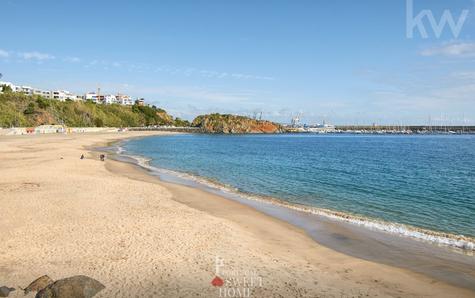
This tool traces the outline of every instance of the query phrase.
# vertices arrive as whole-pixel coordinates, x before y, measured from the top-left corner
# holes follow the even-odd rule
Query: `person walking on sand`
[[[81,154],[80,158],[82,161],[85,157],[84,154]]]
[[[100,155],[100,160],[103,161],[105,160],[105,155],[103,154]]]

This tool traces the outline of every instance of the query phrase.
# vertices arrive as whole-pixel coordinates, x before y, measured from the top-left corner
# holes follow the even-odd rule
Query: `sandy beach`
[[[298,228],[238,203],[198,189],[163,182],[130,164],[107,159],[102,163],[92,148],[120,139],[157,134],[152,132],[122,132],[60,135],[0,136],[0,285],[18,288],[8,297],[24,297],[18,286],[24,287],[37,277],[46,274],[55,279],[81,274],[95,278],[106,286],[96,297],[238,297],[238,292],[247,293],[254,297],[475,297],[475,293],[405,270],[350,257],[319,245]],[[225,284],[218,288],[210,283],[218,274]],[[35,297],[33,292],[25,297]]]

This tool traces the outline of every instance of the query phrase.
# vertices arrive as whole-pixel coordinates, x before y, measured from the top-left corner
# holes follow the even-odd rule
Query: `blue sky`
[[[99,85],[104,92],[123,93],[146,98],[149,102],[163,107],[176,116],[191,119],[198,114],[213,112],[249,114],[262,110],[264,118],[288,123],[292,115],[301,112],[306,123],[326,121],[338,124],[352,123],[417,124],[444,122],[450,124],[475,124],[475,2],[471,0],[434,1],[426,0],[413,0],[414,17],[424,9],[430,11],[438,23],[446,8],[458,20],[464,9],[469,12],[457,37],[447,25],[438,38],[427,16],[421,19],[428,37],[424,39],[416,27],[413,38],[408,38],[406,30],[407,4],[406,0],[314,1],[46,1],[4,0],[2,4],[0,55],[0,72],[4,75],[3,80],[48,89],[64,89],[79,93],[95,90]]]

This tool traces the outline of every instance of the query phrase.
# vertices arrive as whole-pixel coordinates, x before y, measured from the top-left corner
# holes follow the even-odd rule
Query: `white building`
[[[46,98],[51,99],[53,98],[53,95],[51,91],[44,90],[38,89],[34,89],[33,92],[34,95],[38,95]]]
[[[75,101],[82,101],[83,99],[81,96],[72,94],[71,97],[67,98],[72,100]]]
[[[138,99],[136,101],[139,106],[144,106],[145,104],[145,100],[142,98]]]
[[[53,97],[52,91],[43,91],[43,95],[42,96],[49,99],[52,99]]]
[[[61,101],[71,100],[75,101],[84,100],[90,100],[96,103],[109,104],[134,105],[135,101],[129,96],[124,94],[110,95],[99,95],[95,92],[89,92],[82,96],[78,96],[68,91],[64,90],[57,90],[51,91],[33,88],[28,86],[18,86],[13,84],[9,82],[0,81],[0,86],[4,85],[9,86],[12,90],[14,92],[22,93],[28,95],[36,95],[44,97],[49,99],[53,99]],[[138,102],[139,105],[143,105],[145,104],[143,99],[139,99]],[[2,93],[2,89],[0,87],[0,93]]]
[[[16,86],[18,91],[19,88],[19,92],[20,92],[27,95],[33,95],[33,93],[34,89],[32,87],[26,86]]]
[[[57,90],[56,91],[52,91],[53,99],[55,99],[61,101],[65,101],[66,99],[66,95],[65,91]]]
[[[118,103],[117,98],[115,95],[103,95],[105,96],[101,96],[102,102],[104,104],[113,104]]]
[[[93,103],[98,103],[100,102],[98,97],[97,93],[93,92],[89,92],[84,95],[84,100],[89,100],[95,102]]]
[[[38,89],[27,86],[19,86],[15,85],[10,82],[8,82],[0,81],[0,86],[4,86],[5,85],[11,88],[12,92],[16,92],[25,94],[26,95],[37,95],[42,96],[46,98],[52,98],[52,92],[50,91]],[[0,93],[2,92],[2,88],[0,88]]]
[[[119,104],[124,105],[133,105],[134,103],[134,102],[130,96],[122,94],[118,94],[116,97]]]
[[[52,98],[60,101],[71,100],[75,101],[82,100],[82,98],[68,91],[64,90],[55,90],[57,91],[52,91]]]

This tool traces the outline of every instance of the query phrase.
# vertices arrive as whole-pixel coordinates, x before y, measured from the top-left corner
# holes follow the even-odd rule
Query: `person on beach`
[[[105,160],[105,155],[103,154],[100,155],[100,160],[103,161]]]
[[[82,161],[85,157],[84,154],[81,154],[80,158]]]

